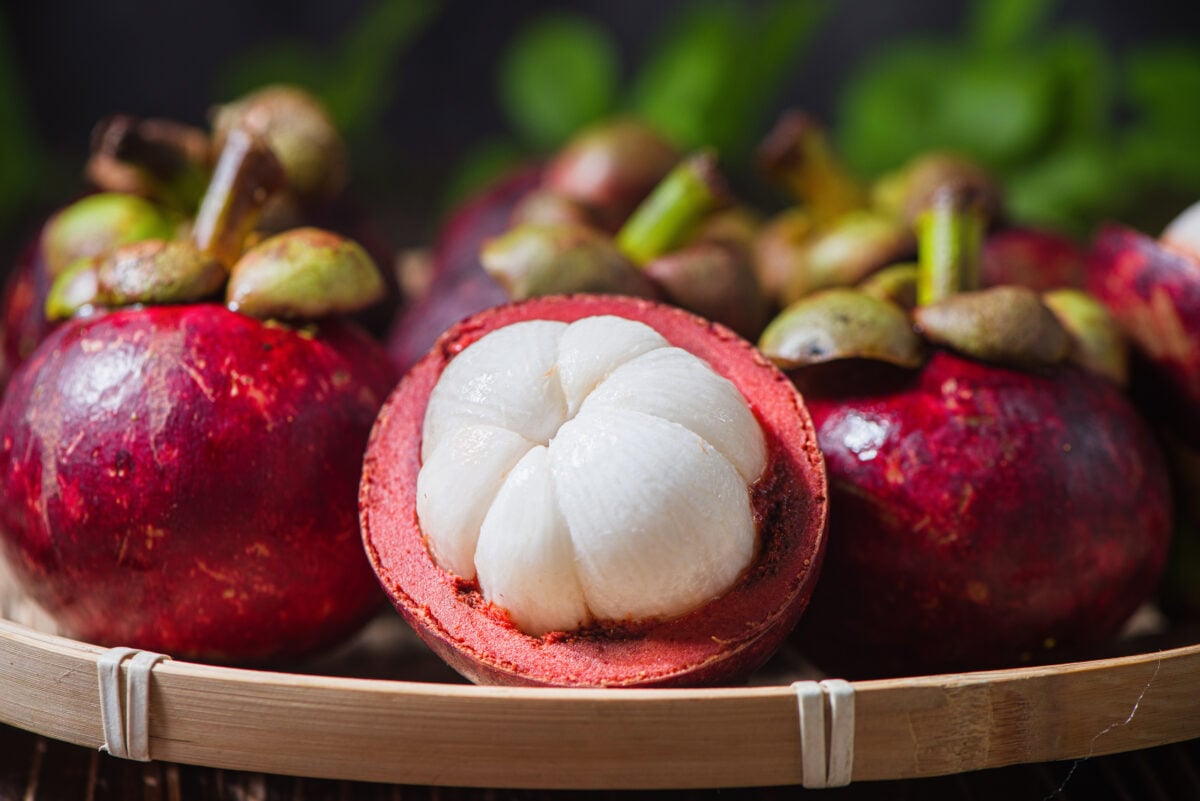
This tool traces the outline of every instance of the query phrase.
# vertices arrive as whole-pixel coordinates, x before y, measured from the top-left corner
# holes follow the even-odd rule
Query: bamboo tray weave
[[[567,690],[493,688],[443,683],[365,679],[224,668],[171,660],[155,668],[150,691],[150,751],[155,760],[279,774],[422,785],[541,788],[710,788],[801,783],[800,750],[795,696],[786,684],[699,690]],[[1200,644],[1143,654],[1046,667],[856,682],[854,782],[934,776],[1016,764],[1088,757],[1200,738]],[[103,742],[95,661],[105,650],[0,618],[0,721],[58,740],[95,748]]]

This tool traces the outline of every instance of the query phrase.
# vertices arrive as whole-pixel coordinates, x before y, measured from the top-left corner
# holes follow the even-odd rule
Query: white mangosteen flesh
[[[477,580],[484,599],[507,612],[516,628],[529,635],[573,631],[593,623],[629,623],[676,618],[728,592],[753,561],[759,541],[749,490],[766,469],[767,449],[762,430],[740,391],[700,358],[671,345],[648,325],[614,316],[596,316],[569,323],[539,320],[516,323],[485,335],[451,360],[431,393],[423,424],[422,464],[417,481],[417,515],[432,559],[444,570],[465,580]]]

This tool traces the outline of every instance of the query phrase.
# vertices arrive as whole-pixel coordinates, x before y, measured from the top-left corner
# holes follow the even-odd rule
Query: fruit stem
[[[717,167],[715,155],[710,151],[702,151],[683,160],[667,175],[635,210],[616,235],[616,244],[636,265],[644,265],[681,244],[705,215],[723,205],[727,198],[727,191]]]
[[[92,153],[87,168],[88,175],[101,189],[120,192],[138,191],[189,214],[195,210],[203,194],[208,178],[208,138],[200,129],[167,120],[138,118],[121,114],[110,116],[98,124],[92,135]]]
[[[196,217],[193,229],[193,240],[200,249],[209,253],[227,266],[231,266],[243,252],[246,238],[255,225],[264,206],[271,195],[285,187],[286,177],[278,160],[262,138],[241,128],[235,128],[229,132]]]
[[[947,184],[933,193],[928,204],[918,215],[915,223],[917,232],[919,259],[917,290],[917,304],[922,307],[960,292],[978,289],[980,285],[983,240],[986,221],[979,193],[964,184]]]
[[[821,126],[805,113],[793,111],[784,115],[764,140],[759,150],[759,166],[767,177],[791,192],[799,203],[805,206],[816,225],[823,226],[846,213],[866,206],[865,191],[836,157]]]

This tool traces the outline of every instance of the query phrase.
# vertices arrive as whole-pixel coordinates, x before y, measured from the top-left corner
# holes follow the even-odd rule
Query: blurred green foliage
[[[3,111],[0,115],[0,236],[7,235],[19,216],[33,202],[44,202],[41,179],[48,159],[40,146],[22,88],[23,84],[11,56],[10,33],[5,15],[0,11],[0,96],[3,100]]]
[[[283,82],[302,86],[321,98],[352,147],[377,133],[374,128],[384,107],[392,100],[392,78],[400,54],[432,18],[441,5],[435,0],[374,0],[353,20],[330,51],[323,51],[304,41],[279,39],[249,51],[230,62],[217,80],[216,96],[223,99],[235,97],[265,85]]]
[[[962,35],[949,40],[917,39],[896,44],[865,63],[841,93],[836,141],[851,166],[867,178],[893,168],[925,149],[951,149],[973,156],[991,169],[1005,182],[1011,211],[1019,219],[1086,235],[1103,218],[1119,218],[1150,229],[1161,225],[1184,201],[1200,194],[1200,107],[1190,100],[1200,96],[1200,49],[1150,43],[1117,59],[1095,32],[1081,28],[1049,28],[1053,0],[976,0]]]
[[[618,44],[602,25],[583,15],[557,12],[533,20],[510,41],[499,64],[498,96],[514,137],[488,140],[464,158],[446,201],[452,203],[522,158],[549,153],[579,129],[606,116],[625,113],[640,115],[683,149],[713,146],[729,161],[747,160],[769,122],[778,94],[792,76],[806,44],[827,11],[822,0],[777,0],[752,6],[730,0],[705,0],[682,5],[657,35],[644,62],[626,76],[621,75]]]
[[[579,17],[557,13],[539,18],[520,32],[499,66],[498,92],[510,121],[520,135],[536,149],[551,149],[581,127],[609,112],[615,104],[618,89],[619,65],[614,45],[599,27]]]
[[[961,32],[945,38],[918,36],[898,41],[864,62],[842,88],[832,126],[835,143],[853,169],[869,180],[929,148],[954,149],[974,156],[997,173],[1007,186],[1010,204],[1017,217],[1086,235],[1101,218],[1116,218],[1152,230],[1200,192],[1200,49],[1193,43],[1149,43],[1118,55],[1089,27],[1054,25],[1055,0],[973,0]],[[826,0],[771,0],[751,5],[730,0],[700,0],[675,6],[636,65],[625,64],[614,34],[594,19],[560,9],[530,20],[506,46],[496,70],[496,93],[510,133],[489,136],[463,157],[447,184],[445,202],[453,202],[518,161],[550,152],[581,128],[606,116],[632,112],[653,123],[684,149],[715,146],[731,171],[747,172],[755,147],[778,113],[781,90],[795,85],[800,61],[833,6]],[[379,124],[384,108],[395,99],[393,79],[400,54],[442,8],[441,0],[373,0],[356,16],[329,49],[290,39],[276,40],[233,59],[216,79],[214,96],[225,99],[277,80],[304,85],[326,101],[353,150],[386,151]],[[58,183],[47,178],[60,168],[41,147],[9,44],[10,30],[0,12],[0,92],[6,101],[0,131],[0,230],[5,230]]]

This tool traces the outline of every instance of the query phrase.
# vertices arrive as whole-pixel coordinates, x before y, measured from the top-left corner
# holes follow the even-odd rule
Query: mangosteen
[[[480,683],[618,687],[688,685],[733,681],[760,666],[792,629],[811,593],[825,548],[826,490],[823,464],[803,401],[789,381],[746,342],[727,329],[674,307],[615,295],[546,296],[487,310],[451,328],[405,377],[383,408],[368,445],[360,493],[361,528],[370,561],[393,604],[431,648],[463,675]]]
[[[770,315],[770,307],[754,272],[752,242],[759,222],[747,210],[732,203],[714,154],[704,151],[683,158],[634,210],[613,236],[587,221],[524,222],[485,243],[480,259],[486,271],[516,300],[552,294],[594,293],[628,295],[662,300],[728,326],[744,337],[756,337]]]
[[[426,352],[438,334],[465,315],[508,301],[550,294],[607,293],[661,299],[724,324],[747,337],[756,337],[771,312],[753,269],[752,239],[759,222],[741,206],[733,205],[712,153],[700,153],[684,158],[654,130],[632,118],[617,118],[583,130],[541,168],[525,167],[492,186],[451,217],[435,248],[429,292],[397,319],[389,337],[389,348],[402,370]]]
[[[1173,617],[1200,617],[1200,593],[1196,592],[1197,555],[1200,551],[1200,513],[1194,501],[1200,482],[1200,203],[1184,211],[1165,228],[1158,240],[1116,223],[1104,226],[1096,236],[1089,264],[1089,289],[1104,303],[1132,341],[1136,355],[1133,385],[1135,398],[1157,424],[1168,451],[1181,508],[1168,573],[1161,599],[1164,607]]]
[[[1088,289],[1108,307],[1149,367],[1146,378],[1153,382],[1153,396],[1145,398],[1157,414],[1168,419],[1172,434],[1194,448],[1200,446],[1200,243],[1196,221],[1200,216],[1193,208],[1166,229],[1159,240],[1117,224],[1106,225],[1098,232],[1090,255]]]
[[[833,287],[852,286],[871,280],[880,270],[915,257],[914,220],[940,185],[950,182],[969,187],[977,194],[987,225],[982,237],[983,260],[978,279],[982,286],[1020,284],[1040,292],[1058,288],[1083,288],[1087,253],[1077,242],[1056,231],[1015,224],[1007,218],[1000,184],[981,166],[957,154],[935,151],[923,153],[868,186],[860,183],[839,161],[818,123],[806,115],[791,111],[784,115],[760,148],[760,165],[768,178],[787,190],[795,204],[774,215],[763,226],[754,244],[757,276],[767,296],[781,308],[817,291]]]
[[[381,345],[346,317],[381,298],[385,290],[380,270],[361,246],[339,235],[310,228],[288,230],[253,245],[256,218],[283,181],[283,170],[257,134],[231,129],[194,223],[181,236],[118,244],[76,260],[57,277],[48,294],[47,314],[63,321],[17,370],[0,407],[0,515],[4,551],[21,585],[71,636],[104,645],[126,645],[204,661],[247,663],[281,660],[330,646],[364,623],[384,600],[360,546],[355,498],[366,440],[376,413],[397,378]]]
[[[1111,342],[1114,324],[1096,304],[1057,303],[1067,324],[1030,288],[1005,286],[966,291],[961,287],[977,286],[984,216],[969,190],[952,185],[935,195],[917,221],[920,247],[917,305],[911,316],[881,297],[850,289],[828,290],[801,300],[768,326],[759,347],[787,370],[805,395],[827,463],[831,490],[831,537],[820,583],[795,635],[798,646],[826,672],[855,678],[1008,667],[1086,654],[1112,639],[1136,608],[1152,596],[1163,570],[1172,524],[1172,499],[1162,454],[1149,428],[1115,382],[1084,367],[1092,359],[1076,334],[1106,322]],[[1087,336],[1093,346],[1105,336]]]
[[[307,224],[338,231],[363,245],[378,264],[391,265],[392,247],[380,230],[344,190],[348,179],[345,147],[327,112],[315,97],[296,87],[271,86],[252,93],[214,111],[214,133],[171,120],[115,114],[100,121],[92,132],[91,151],[84,170],[91,188],[87,195],[52,214],[17,260],[0,303],[0,385],[54,326],[43,313],[49,287],[70,266],[121,245],[149,239],[168,239],[185,234],[197,212],[230,131],[251,132],[275,154],[282,170],[282,184],[253,215],[254,230],[241,233],[257,239]],[[390,269],[383,272],[387,302],[376,303],[359,314],[359,321],[381,336],[399,299],[399,286]],[[228,263],[245,243],[237,241],[224,257]]]

